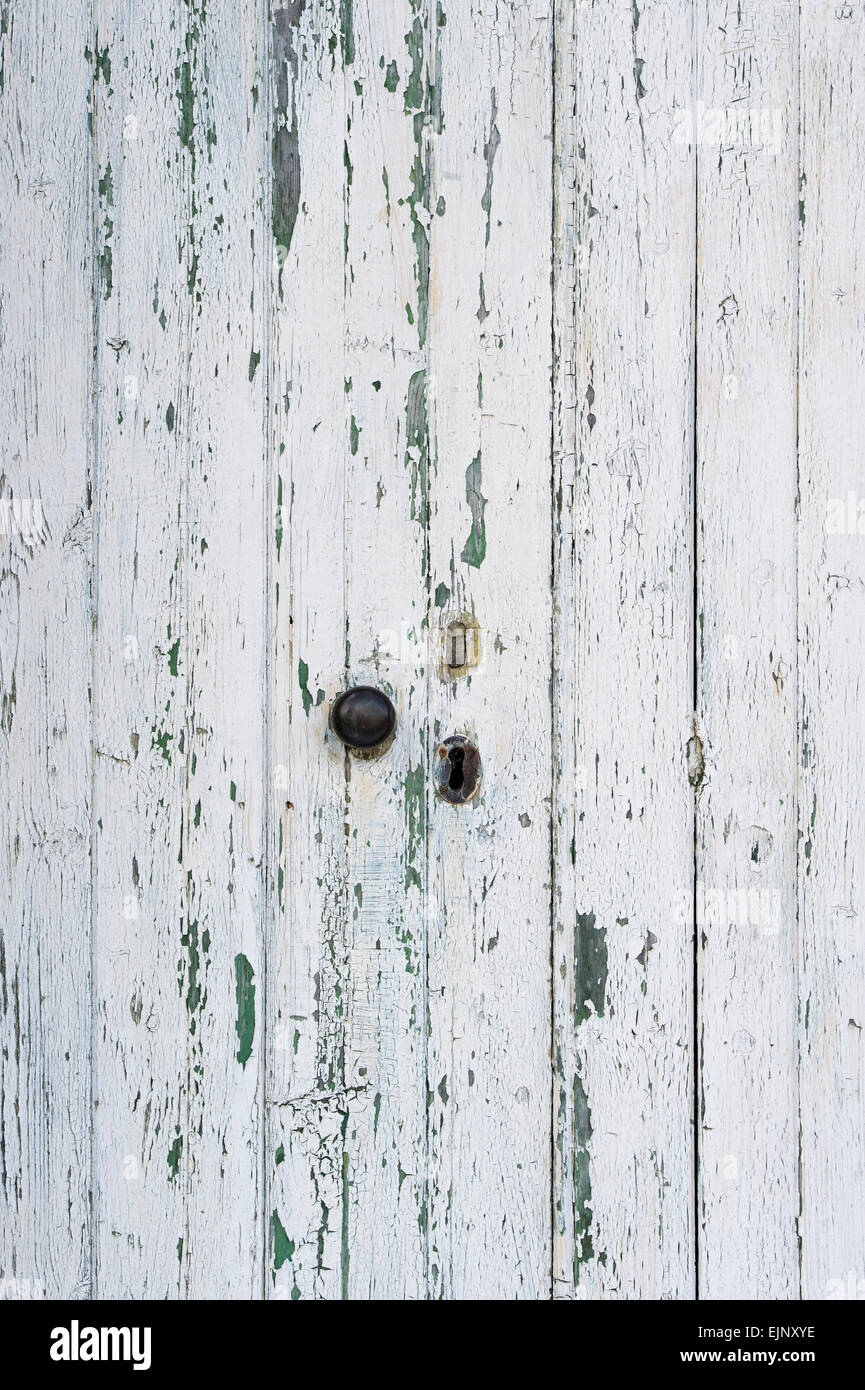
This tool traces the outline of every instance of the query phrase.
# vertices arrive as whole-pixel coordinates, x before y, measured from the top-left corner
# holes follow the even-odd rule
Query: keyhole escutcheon
[[[475,796],[481,783],[482,765],[478,747],[463,735],[454,735],[444,740],[438,747],[434,778],[436,789],[443,799],[454,805],[464,805]]]

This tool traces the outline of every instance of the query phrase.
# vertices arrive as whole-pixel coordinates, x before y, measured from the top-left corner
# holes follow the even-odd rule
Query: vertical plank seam
[[[95,1236],[98,1178],[96,1133],[94,1103],[98,1095],[96,1031],[96,914],[98,861],[94,852],[96,801],[96,733],[98,606],[99,589],[100,449],[99,371],[101,363],[99,332],[101,299],[97,286],[98,271],[95,253],[98,212],[98,159],[96,152],[98,109],[98,71],[94,68],[90,81],[90,115],[87,144],[90,247],[87,251],[91,302],[90,325],[91,339],[88,363],[89,378],[87,439],[88,447],[87,475],[91,521],[90,575],[89,588],[90,620],[90,692],[88,729],[90,749],[89,818],[90,896],[89,909],[89,1012],[88,1114],[89,1217],[88,1248],[89,1299],[96,1298],[99,1273],[96,1261],[97,1242]],[[90,44],[92,53],[98,54],[97,0],[91,0],[88,9]]]
[[[798,202],[794,198],[793,215],[797,218],[796,258],[796,350],[795,373],[796,405],[796,481],[794,527],[794,594],[796,631],[794,684],[795,688],[796,754],[794,823],[796,827],[796,843],[794,861],[794,883],[796,946],[793,983],[796,990],[796,1054],[795,1059],[797,1134],[797,1209],[796,1225],[798,1298],[802,1299],[803,1242],[802,1103],[802,992],[804,984],[802,898],[800,888],[804,890],[802,871],[801,781],[802,761],[802,744],[800,648],[801,638],[799,592],[800,529],[801,508],[800,475],[800,380],[803,318],[802,307],[804,288],[802,276],[802,223]],[[797,83],[796,87],[797,195],[802,197],[804,115],[802,97],[802,0],[798,2],[796,14]]]
[[[697,721],[701,659],[699,620],[700,581],[699,557],[700,553],[698,471],[699,296],[700,195],[699,190],[699,141],[695,130],[693,136],[693,240],[694,244],[693,271],[691,468],[692,488],[692,617],[691,634],[692,656],[692,703],[695,735],[700,737]],[[700,1156],[701,1121],[702,1107],[699,987],[700,975],[700,945],[698,919],[699,809],[700,785],[694,787],[692,834],[693,838],[691,910],[692,914],[692,1090],[693,1142],[692,1146],[694,1301],[700,1300]],[[699,20],[695,6],[691,11],[691,108],[695,111],[699,77]]]
[[[566,0],[557,0],[553,13],[553,114],[552,259],[553,303],[551,307],[553,348],[551,541],[553,561],[553,584],[551,598],[551,762],[553,770],[551,796],[551,992],[552,1042],[551,1139],[552,1297],[560,1279],[564,1298],[576,1298],[576,1245],[574,1240],[572,1106],[566,1079],[573,1073],[573,1042],[574,960],[563,945],[562,974],[555,972],[556,930],[573,911],[575,811],[561,795],[565,754],[575,754],[573,738],[566,735],[566,720],[574,720],[573,688],[564,683],[561,666],[573,657],[565,627],[575,616],[571,610],[563,610],[564,597],[575,590],[575,561],[573,522],[575,490],[571,482],[569,501],[564,480],[564,462],[569,458],[576,469],[576,401],[571,404],[566,386],[568,369],[574,374],[577,292],[574,242],[576,186],[569,188],[566,182],[576,157],[575,74],[567,62],[576,42],[575,11]],[[569,18],[568,40],[561,44],[555,41]],[[562,812],[568,817],[562,845]],[[565,105],[565,91],[572,92],[569,110]],[[568,518],[567,537],[562,533]]]
[[[349,1220],[348,1189],[350,1101],[347,1094],[348,1076],[346,1065],[349,1032],[354,1001],[354,969],[350,954],[351,926],[349,889],[351,817],[351,754],[347,746],[343,751],[343,839],[340,847],[342,864],[339,882],[339,911],[334,916],[334,924],[339,923],[338,939],[335,944],[340,956],[334,982],[340,978],[345,994],[344,1004],[334,1009],[336,1058],[335,1089],[344,1107],[340,1149],[340,1300],[348,1300],[351,1229]],[[342,325],[341,335],[342,363],[341,378],[345,384],[348,310],[348,255],[351,194],[345,158],[351,114],[347,53],[342,46],[337,52],[342,54],[343,125],[342,134],[344,152],[342,182],[343,228]],[[342,473],[342,519],[343,555],[348,558],[351,527],[350,469],[348,463],[351,418],[347,395],[343,395],[343,427],[339,463]],[[343,571],[344,690],[352,685],[350,666],[351,620],[351,566],[346,562]],[[344,34],[351,19],[344,9],[345,0],[341,0],[341,30]]]
[[[552,1301],[555,1287],[556,1204],[556,1114],[557,1092],[555,1082],[556,1009],[554,976],[555,968],[556,822],[557,804],[556,785],[557,707],[555,683],[557,640],[555,606],[557,584],[556,515],[555,503],[557,466],[556,453],[557,351],[556,317],[558,288],[556,226],[559,207],[557,169],[557,143],[561,132],[557,103],[557,7],[553,4],[550,11],[550,33],[549,38],[551,101],[550,210],[550,465],[550,676],[549,680],[550,726],[549,772],[550,779],[549,853],[550,859],[549,948],[550,1134],[550,1180],[549,1203],[550,1236],[549,1296]]]
[[[276,638],[273,587],[275,575],[274,555],[276,514],[275,462],[278,457],[271,407],[274,368],[272,318],[274,310],[273,286],[274,250],[271,240],[273,189],[270,174],[270,152],[273,140],[272,63],[270,5],[259,6],[259,42],[261,97],[264,107],[262,123],[260,164],[262,296],[261,327],[264,368],[262,411],[266,474],[262,497],[265,556],[265,598],[263,609],[262,674],[264,720],[262,785],[262,851],[259,973],[260,983],[259,1084],[260,1088],[259,1141],[260,1299],[266,1301],[270,1246],[269,1203],[270,1189],[269,1147],[270,1139],[268,1071],[269,1043],[269,946],[276,929],[276,904],[273,879],[274,857],[271,836],[276,834],[273,757],[275,705],[271,637]]]
[[[432,356],[430,346],[433,323],[428,313],[423,353],[426,394],[426,450],[428,463],[422,481],[424,492],[422,503],[424,520],[423,561],[426,603],[427,659],[424,677],[425,701],[425,730],[420,742],[424,761],[425,809],[422,905],[422,976],[421,1067],[424,1087],[423,1104],[423,1142],[421,1192],[421,1211],[423,1215],[423,1274],[425,1301],[429,1301],[432,1293],[430,1223],[431,1157],[430,1114],[430,1035],[429,966],[431,926],[430,897],[432,848],[431,836],[434,790],[432,785],[430,761],[430,723],[432,716],[432,682],[436,670],[435,637],[432,631],[431,546],[432,472],[437,463],[437,453],[433,449],[436,398],[431,371]],[[437,26],[433,21],[432,0],[427,0],[422,12],[426,28],[426,53],[427,75],[424,117],[426,170],[424,175],[426,208],[431,208],[435,168],[431,118],[433,85],[437,76],[436,51],[439,39]],[[431,223],[426,286],[418,289],[429,297],[434,229]],[[435,94],[441,110],[442,93]]]
[[[178,505],[179,535],[178,553],[181,572],[179,611],[180,650],[185,656],[186,679],[184,684],[181,726],[184,738],[183,778],[180,792],[181,802],[179,849],[182,936],[190,936],[190,914],[187,861],[190,812],[190,783],[194,722],[193,697],[191,689],[193,658],[191,647],[190,598],[191,568],[187,544],[190,532],[191,460],[190,433],[192,418],[192,347],[195,337],[191,296],[186,296],[179,319],[181,350],[185,349],[186,360],[179,375],[178,394],[184,405],[180,481]],[[189,1026],[186,1020],[183,1043],[183,1086],[182,1125],[183,1149],[187,1155],[181,1195],[182,1253],[178,1274],[182,1297],[189,1297],[191,1250],[189,1210],[192,1193],[190,1080],[193,1063]],[[178,190],[187,238],[196,220],[194,174],[196,153],[193,145],[192,168],[188,151],[180,154]],[[182,14],[177,15],[178,45],[184,32]],[[186,20],[187,26],[196,13],[191,7]],[[200,16],[203,31],[207,19],[202,9]]]
[[[574,1296],[573,1241],[573,1210],[566,1167],[570,1161],[570,1147],[564,1136],[573,1119],[565,1092],[565,1040],[561,1029],[570,1016],[569,997],[573,992],[571,968],[563,982],[555,974],[555,937],[560,915],[559,901],[568,881],[560,857],[560,835],[562,756],[567,746],[563,732],[565,692],[560,671],[560,657],[568,655],[563,647],[562,595],[573,590],[573,540],[569,551],[570,569],[565,583],[566,568],[562,532],[567,506],[563,484],[563,461],[566,457],[565,418],[571,413],[562,380],[562,353],[566,337],[570,347],[569,360],[573,360],[574,318],[576,311],[576,283],[566,312],[564,257],[570,254],[564,220],[574,214],[565,185],[565,173],[574,153],[567,143],[567,121],[562,112],[566,84],[559,80],[558,63],[565,65],[567,45],[554,42],[571,8],[560,0],[553,9],[553,172],[552,203],[553,259],[552,348],[553,483],[552,509],[553,587],[551,607],[552,641],[552,682],[551,759],[553,772],[551,804],[552,878],[551,948],[553,963],[551,984],[552,1050],[551,1138],[552,1291],[555,1296],[557,1269],[568,1297]],[[556,1207],[559,1203],[563,1211],[556,1226]],[[573,705],[569,700],[566,711],[573,715]],[[569,39],[575,40],[573,21]],[[573,488],[569,512],[573,515]],[[570,1062],[570,1035],[566,1055]],[[559,217],[564,225],[558,233]]]

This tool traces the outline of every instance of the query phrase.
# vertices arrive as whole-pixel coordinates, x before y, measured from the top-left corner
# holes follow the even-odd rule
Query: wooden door
[[[0,416],[0,875],[4,890],[0,935],[0,1279],[8,1297],[367,1299],[558,1299],[831,1298],[865,1283],[863,837],[860,697],[865,683],[862,262],[865,5],[834,0],[396,0],[364,6],[345,0],[10,1],[0,21]],[[362,684],[383,691],[397,712],[395,737],[373,757],[344,747],[328,721],[337,694]],[[435,771],[451,737],[469,739],[483,766],[479,790],[459,806],[439,795]]]

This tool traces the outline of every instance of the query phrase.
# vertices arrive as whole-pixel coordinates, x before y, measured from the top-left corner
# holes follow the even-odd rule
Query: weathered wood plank
[[[575,307],[580,256],[577,219],[577,61],[572,0],[555,0],[554,13],[552,236],[553,267],[552,334],[553,351],[552,448],[553,601],[551,694],[552,790],[552,892],[551,927],[553,1044],[552,1298],[569,1300],[576,1292],[575,1270],[576,1170],[573,1096],[577,1060],[573,1045],[573,1000],[574,986],[573,925],[576,919],[576,876],[574,872],[578,795],[574,673],[569,666],[576,620],[576,558],[574,516],[577,425]]]
[[[679,115],[691,98],[693,41],[691,4],[672,0],[653,6],[561,5],[557,18],[556,235],[557,246],[555,451],[556,455],[554,837],[555,1137],[556,1161],[554,1278],[557,1297],[693,1297],[693,799],[686,759],[692,704],[692,461],[695,180],[690,146],[674,139]]]
[[[277,878],[270,990],[274,1037],[271,1098],[272,1283],[278,1297],[417,1298],[425,1291],[423,1210],[425,1173],[424,968],[426,665],[426,466],[424,320],[427,270],[420,257],[425,199],[422,150],[426,105],[425,6],[406,2],[375,10],[291,5],[275,11],[272,52],[275,121],[274,234],[288,233],[274,297],[273,385],[279,500],[291,499],[274,560],[274,758],[286,779],[285,831],[275,846]],[[340,688],[373,683],[393,697],[399,721],[395,741],[381,758],[349,757],[327,729],[328,708]]]
[[[91,485],[89,431],[92,254],[88,114],[93,73],[90,25],[86,7],[48,1],[40,6],[3,5],[0,23],[0,200],[4,225],[0,259],[0,434],[0,779],[4,829],[0,841],[0,1028],[0,1276],[19,1297],[80,1297],[90,1289],[90,807]]]
[[[550,624],[550,435],[551,5],[544,0],[531,5],[439,5],[431,19],[430,51],[435,80],[431,117],[429,384],[431,436],[430,579],[436,628],[468,614],[481,628],[481,664],[454,681],[430,671],[431,767],[440,739],[465,734],[479,746],[484,782],[473,803],[455,808],[429,792],[430,913],[428,1078],[430,1155],[429,1222],[430,1295],[446,1299],[550,1297]]]
[[[261,287],[265,241],[258,185],[262,145],[257,7],[242,0],[221,14],[165,2],[142,12],[104,0],[99,15],[101,77],[96,113],[102,273],[99,326],[100,435],[98,556],[95,999],[99,1018],[96,1050],[97,1286],[101,1296],[249,1296],[260,1287],[259,1097],[255,997],[260,968],[264,543]]]
[[[865,945],[863,939],[862,727],[861,704],[865,674],[865,503],[863,499],[865,360],[865,260],[862,249],[862,159],[865,148],[865,14],[862,6],[811,0],[801,15],[801,215],[799,437],[799,746],[800,998],[800,1193],[801,1289],[803,1298],[862,1298],[865,1287],[865,1031]]]
[[[167,28],[176,8],[170,2],[130,16],[126,5],[100,5],[95,119],[100,277],[97,328],[98,435],[97,480],[98,551],[94,672],[94,1019],[95,1290],[100,1297],[172,1297],[181,1293],[182,1190],[177,1176],[184,1121],[182,1062],[187,1010],[178,985],[181,922],[183,759],[177,752],[184,704],[181,671],[185,429],[175,428],[180,414],[187,267],[178,252],[185,239],[186,215],[180,188],[177,90],[178,40]]]
[[[346,682],[382,686],[394,699],[399,722],[395,745],[380,760],[347,759],[347,883],[351,896],[348,1084],[365,1095],[366,1120],[358,1125],[349,1174],[346,1238],[352,1250],[348,1297],[414,1299],[425,1295],[426,1075],[425,951],[427,724],[427,541],[428,487],[426,413],[427,204],[423,176],[428,99],[426,0],[372,8],[354,7],[347,119],[345,363],[348,452],[345,553],[349,572],[346,615]]]
[[[796,6],[706,3],[698,15],[696,100],[686,130],[696,148],[698,173],[697,398],[697,723],[705,767],[697,798],[697,856],[699,1128],[698,1238],[701,1297],[793,1298],[798,1293],[797,1217],[796,978],[796,358],[798,206],[797,109],[798,45]]]
[[[262,87],[265,74],[265,25],[258,0],[233,0],[216,8],[203,0],[190,7],[185,44],[190,66],[191,131],[184,162],[191,200],[188,260],[190,363],[186,386],[188,499],[185,541],[185,788],[183,814],[185,973],[189,1016],[186,1048],[188,1137],[181,1163],[185,1202],[184,1275],[187,1297],[247,1298],[261,1295],[264,1239],[259,1181],[263,1067],[260,1031],[264,957],[264,762],[266,534],[265,380],[265,307],[269,296],[271,255],[260,181],[267,129]],[[201,991],[197,1008],[189,992]]]
[[[272,783],[270,926],[268,961],[266,1212],[271,1227],[266,1289],[278,1298],[339,1298],[342,1276],[343,1127],[348,1102],[341,1070],[346,966],[342,924],[347,918],[343,764],[335,749],[326,747],[327,689],[342,683],[345,666],[344,458],[346,453],[343,353],[345,91],[337,7],[324,4],[275,6],[269,35],[272,264],[269,383],[273,485],[269,638]]]

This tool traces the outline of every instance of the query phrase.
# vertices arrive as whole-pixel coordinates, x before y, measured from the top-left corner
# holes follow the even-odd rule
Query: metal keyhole
[[[470,614],[464,613],[450,621],[440,631],[439,662],[439,674],[443,680],[454,681],[467,677],[479,666],[481,658],[481,631],[477,620]]]
[[[459,790],[464,784],[464,780],[463,763],[465,754],[463,749],[458,747],[452,747],[448,754],[452,767],[448,783],[449,789],[453,791]]]
[[[482,767],[479,751],[476,746],[462,735],[454,735],[444,740],[439,746],[434,780],[437,792],[452,805],[462,805],[470,801],[476,794],[481,783]]]
[[[451,624],[446,635],[447,645],[447,664],[449,668],[463,668],[466,664],[466,629],[462,623],[456,622]]]

